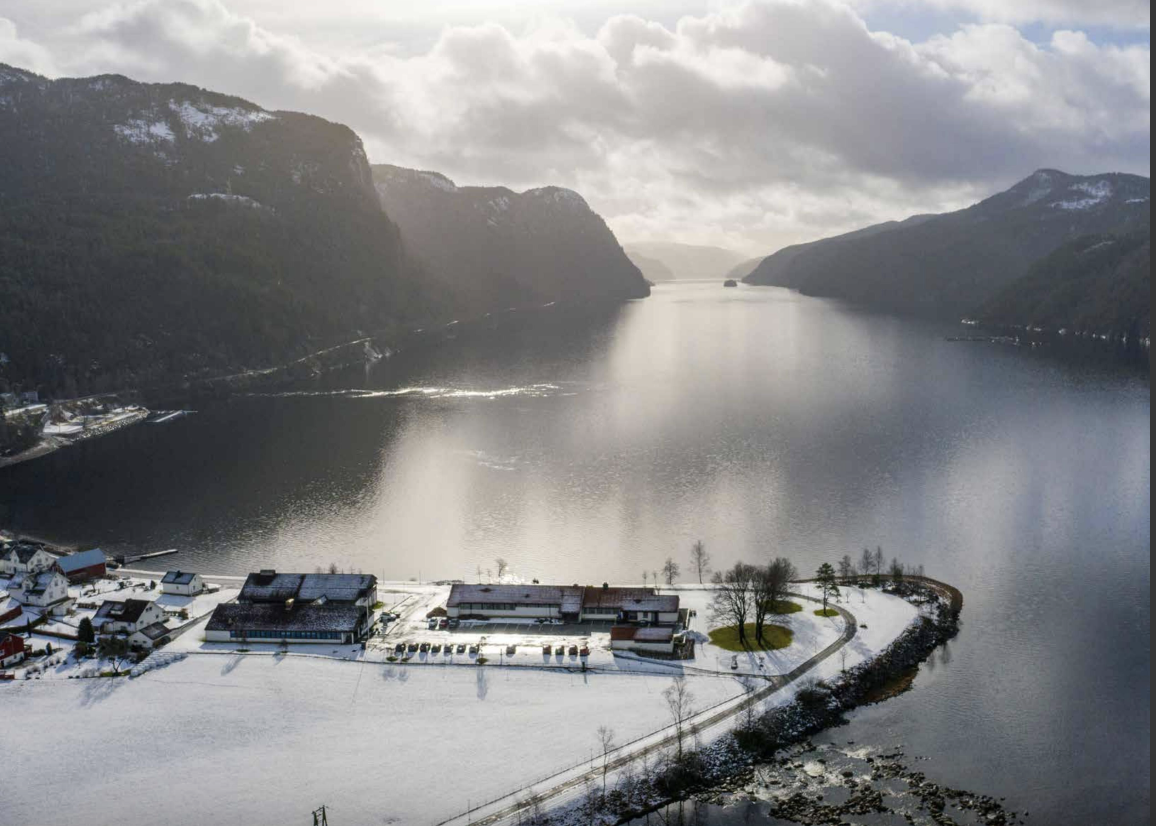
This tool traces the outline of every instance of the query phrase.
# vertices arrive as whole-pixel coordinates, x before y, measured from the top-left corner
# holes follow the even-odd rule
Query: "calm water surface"
[[[517,575],[551,581],[639,580],[671,555],[683,563],[692,540],[703,538],[717,565],[787,554],[805,571],[869,543],[960,586],[966,597],[963,632],[902,697],[860,712],[832,737],[891,745],[931,758],[920,767],[937,781],[1003,797],[1038,823],[1147,823],[1149,810],[1150,386],[1146,368],[1078,363],[1031,350],[943,340],[955,329],[880,316],[775,289],[684,283],[657,287],[652,297],[576,323],[548,309],[533,319],[386,360],[370,370],[281,394],[202,405],[199,413],[168,425],[143,425],[0,473],[0,518],[7,526],[66,542],[101,543],[108,551],[182,549],[164,562],[217,573],[242,573],[257,567],[312,569],[332,563],[393,579],[473,577],[501,555]]]

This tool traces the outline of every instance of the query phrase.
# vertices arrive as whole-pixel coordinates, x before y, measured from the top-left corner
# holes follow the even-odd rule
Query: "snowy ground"
[[[18,682],[0,686],[7,715],[37,736],[22,739],[5,783],[4,821],[55,824],[116,820],[125,824],[201,824],[221,813],[240,823],[306,823],[311,810],[324,802],[334,823],[436,823],[476,803],[514,789],[523,782],[589,760],[600,724],[613,727],[620,742],[641,736],[667,724],[660,693],[670,682],[666,676],[573,673],[481,668],[439,668],[342,662],[306,657],[200,655],[135,678]],[[699,708],[719,702],[742,691],[736,679],[700,676],[691,682]],[[166,789],[163,816],[146,790]],[[115,761],[99,758],[115,742]]]
[[[192,654],[136,677],[69,679],[93,664],[49,663],[37,679],[0,684],[3,708],[38,736],[23,741],[5,792],[5,821],[50,824],[90,821],[94,812],[127,824],[156,821],[156,810],[138,790],[163,787],[188,805],[165,805],[164,823],[203,823],[208,811],[225,812],[239,822],[296,822],[323,802],[342,823],[435,823],[590,760],[598,725],[612,726],[618,742],[657,737],[669,721],[661,693],[676,673],[687,675],[698,710],[733,701],[743,693],[742,673],[784,674],[838,638],[843,619],[816,617],[809,601],[801,612],[773,619],[793,629],[794,644],[777,652],[741,656],[739,673],[730,670],[731,654],[702,645],[693,662],[671,663],[612,655],[605,631],[592,626],[488,626],[429,632],[424,615],[446,599],[448,586],[381,583],[379,599],[400,618],[368,646],[296,645],[286,655],[273,646],[250,645],[250,654],[230,653],[230,644],[203,641],[204,618],[163,649],[171,655]],[[829,677],[883,649],[919,615],[913,605],[875,590],[844,589],[840,604],[856,615],[861,627],[844,650],[815,667],[814,677]],[[470,655],[416,655],[409,664],[385,662],[397,641],[480,640],[490,664],[480,669]],[[695,610],[691,631],[709,631],[706,590],[679,587],[684,606]],[[542,641],[590,644],[589,658],[542,656]],[[156,592],[132,587],[82,599],[161,596]],[[764,706],[789,703],[797,684],[770,695]],[[111,741],[117,744],[117,761],[96,760]],[[212,604],[236,594],[236,582],[211,598]],[[731,723],[724,720],[703,735],[719,736]],[[519,647],[513,656],[504,653],[511,642]],[[816,596],[812,585],[795,589]],[[201,600],[195,613],[212,606]]]

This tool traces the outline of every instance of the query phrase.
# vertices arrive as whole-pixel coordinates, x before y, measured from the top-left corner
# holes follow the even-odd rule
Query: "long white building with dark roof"
[[[679,621],[679,596],[664,595],[651,588],[621,588],[584,586],[454,584],[445,607],[450,617],[462,619],[491,619],[516,618],[557,619],[566,622],[598,621],[664,625],[676,625]]]

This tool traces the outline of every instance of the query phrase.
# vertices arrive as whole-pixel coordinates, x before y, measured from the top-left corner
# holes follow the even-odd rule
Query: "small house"
[[[185,596],[195,596],[202,593],[205,587],[201,574],[176,570],[167,572],[161,580],[161,593]]]
[[[124,633],[130,635],[155,623],[162,623],[164,619],[164,611],[152,601],[129,598],[122,602],[110,600],[103,603],[92,620],[95,629],[102,634],[111,634]]]
[[[26,653],[25,643],[23,637],[15,634],[6,634],[0,641],[0,668],[6,668],[19,663],[24,660]]]
[[[70,582],[80,582],[103,577],[107,574],[105,554],[99,549],[92,549],[59,558],[56,562],[57,566]]]
[[[158,647],[170,641],[171,630],[160,621],[146,626],[128,635],[129,645],[135,649],[150,650]]]
[[[68,580],[58,569],[54,569],[33,573],[19,573],[9,583],[9,594],[23,606],[29,606],[43,609],[46,613],[56,616],[64,615],[72,605],[72,601],[68,594]]]

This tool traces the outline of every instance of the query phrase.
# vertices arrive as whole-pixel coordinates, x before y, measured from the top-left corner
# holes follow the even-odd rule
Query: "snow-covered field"
[[[599,725],[611,725],[620,743],[666,726],[668,716],[659,694],[671,682],[664,676],[553,672],[487,668],[440,668],[345,662],[307,657],[196,655],[136,678],[18,682],[0,686],[7,718],[34,734],[10,743],[18,753],[5,779],[4,822],[50,824],[113,822],[128,824],[200,824],[223,817],[238,823],[308,823],[309,812],[324,802],[332,823],[435,823],[538,777],[589,759]],[[699,708],[719,702],[742,691],[736,679],[703,676],[690,681]]]

